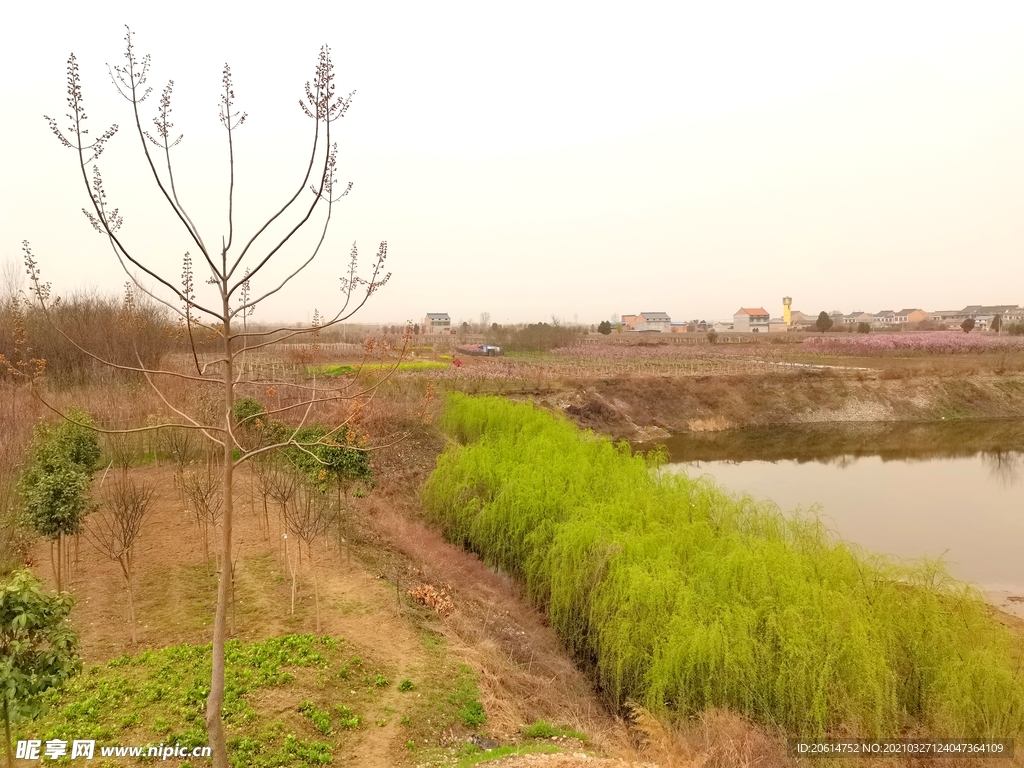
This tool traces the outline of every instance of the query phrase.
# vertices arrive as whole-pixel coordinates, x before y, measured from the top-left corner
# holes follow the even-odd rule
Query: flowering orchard
[[[803,351],[821,355],[862,356],[877,356],[892,353],[899,355],[949,355],[994,352],[1024,352],[1024,337],[951,332],[890,333],[871,335],[852,335],[840,337],[810,338],[805,340],[801,346]]]

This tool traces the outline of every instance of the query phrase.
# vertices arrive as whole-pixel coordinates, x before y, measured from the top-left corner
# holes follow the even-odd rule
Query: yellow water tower
[[[783,297],[783,318],[788,327],[792,323],[791,313],[792,297]]]

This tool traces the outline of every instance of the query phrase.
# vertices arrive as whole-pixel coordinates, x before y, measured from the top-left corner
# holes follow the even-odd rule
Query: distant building
[[[895,322],[898,324],[917,323],[931,318],[928,312],[915,308],[901,310],[895,314]]]
[[[962,322],[967,316],[962,314],[961,310],[938,310],[930,313],[930,319],[936,322],[943,323],[955,323]]]
[[[1024,321],[1024,308],[1018,307],[1005,313],[1002,318],[1004,323],[1018,323]]]
[[[689,330],[689,323],[683,323],[673,322],[670,327],[671,333],[687,333]]]
[[[979,328],[986,328],[995,315],[1002,315],[1004,322],[1019,322],[1016,318],[1024,316],[1024,309],[1016,305],[969,305],[960,310],[941,310],[930,313],[930,319],[939,322],[952,325],[958,325],[968,318],[973,318]]]
[[[628,330],[636,330],[636,326],[640,319],[640,315],[630,314],[622,314],[621,321],[622,325]]]
[[[751,333],[764,332],[769,332],[769,323],[770,317],[768,312],[762,308],[742,308],[734,314],[733,330],[736,332]]]
[[[667,333],[671,331],[671,320],[669,315],[664,312],[641,312],[639,316],[640,319],[636,326],[636,331],[659,332],[663,332]]]
[[[856,311],[843,316],[842,321],[844,325],[851,326],[855,326],[861,323],[866,323],[870,325],[874,322],[874,316],[869,313],[861,311]]]
[[[790,324],[783,318],[770,318],[768,326],[768,333],[785,333],[789,331]]]
[[[667,333],[671,332],[672,323],[669,315],[664,312],[641,312],[640,314],[634,315],[622,315],[622,323],[628,330],[642,332],[662,332]]]
[[[798,310],[792,310],[790,314],[790,325],[796,327],[805,326],[813,324],[817,317],[817,315],[808,314]]]
[[[1015,314],[1019,314],[1020,308],[1013,305],[970,305],[963,310],[966,317],[971,317],[975,319],[976,327],[982,330],[987,330],[990,326],[995,316],[998,315],[1002,316],[1003,322],[1007,322],[1007,315]]]
[[[896,321],[896,313],[891,310],[885,310],[875,313],[874,312],[872,324],[879,327],[890,327],[895,325]]]
[[[427,313],[423,325],[423,331],[425,334],[438,333],[451,333],[451,321],[448,313]]]
[[[714,322],[716,323],[710,329],[717,333],[725,333],[733,331],[733,325],[728,324],[723,321]]]

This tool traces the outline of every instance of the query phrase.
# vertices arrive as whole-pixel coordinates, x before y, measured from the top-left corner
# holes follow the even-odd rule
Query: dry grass
[[[709,418],[699,419],[692,419],[686,423],[690,432],[719,432],[728,429],[732,426],[725,418],[719,415],[716,415]]]

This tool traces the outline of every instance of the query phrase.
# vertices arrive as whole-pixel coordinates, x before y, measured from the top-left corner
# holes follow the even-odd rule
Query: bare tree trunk
[[[233,561],[230,566],[231,572],[231,622],[230,633],[233,638],[236,633],[236,609],[235,586],[235,564]]]
[[[6,740],[7,764],[8,768],[14,768],[14,747],[12,739],[8,706],[8,700],[6,692],[3,693],[3,714]]]
[[[223,327],[224,347],[223,376],[224,393],[223,474],[223,505],[222,552],[212,648],[211,687],[206,710],[206,722],[214,768],[229,768],[222,714],[225,682],[225,647],[227,623],[227,610],[230,598],[230,565],[232,561],[233,479],[234,462],[233,447],[231,438],[234,398],[234,384],[231,342],[230,305],[227,290],[222,290],[223,314],[226,319]]]
[[[284,537],[285,545],[285,550],[288,569],[292,576],[291,595],[291,615],[294,615],[295,611],[295,601],[297,586],[297,574],[295,565],[291,557],[287,536]]]
[[[134,608],[132,579],[131,576],[130,555],[126,555],[119,559],[123,574],[126,580],[126,586],[127,590],[130,628],[131,642],[133,646],[138,645],[137,632],[137,625]]]
[[[307,551],[310,571],[311,571],[314,589],[314,593],[316,625],[316,633],[318,636],[321,632],[321,617],[319,605],[319,597],[318,584],[316,576],[316,571],[313,560],[310,543],[307,543]]]
[[[286,566],[290,568],[290,561],[288,557],[288,550],[285,529],[285,505],[281,503],[281,507],[279,511],[279,551],[283,553],[286,565]]]
[[[62,534],[58,534],[57,541],[57,553],[56,584],[58,592],[62,591]]]

